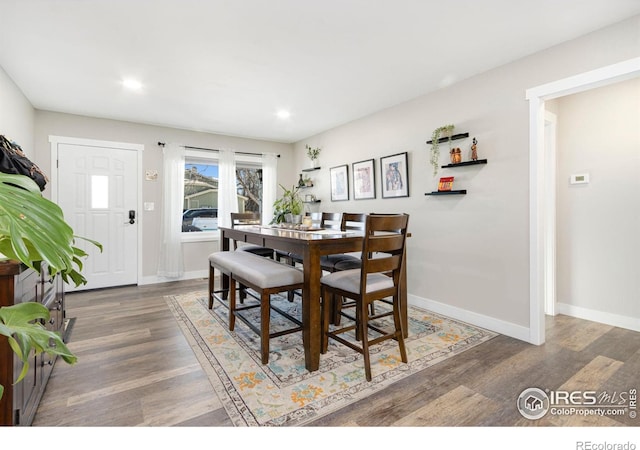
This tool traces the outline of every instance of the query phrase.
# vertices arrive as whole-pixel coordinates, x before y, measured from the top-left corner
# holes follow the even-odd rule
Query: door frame
[[[138,212],[137,217],[138,224],[136,233],[137,247],[137,262],[136,285],[139,285],[142,278],[142,240],[143,218],[142,180],[141,173],[144,144],[139,144],[69,137],[49,135],[51,166],[51,171],[50,184],[52,188],[51,193],[51,200],[56,203],[58,199],[58,173],[57,154],[58,144],[65,144],[98,147],[107,147],[125,150],[135,151],[137,156],[136,188],[137,190],[137,202],[136,207]]]
[[[535,87],[526,90],[526,98],[529,102],[530,119],[529,154],[529,208],[530,212],[529,231],[529,255],[530,284],[529,301],[530,306],[528,342],[539,346],[545,342],[545,299],[547,290],[546,280],[548,255],[555,252],[555,239],[551,239],[555,230],[549,229],[547,217],[550,211],[556,210],[555,197],[551,197],[545,186],[554,182],[548,169],[550,163],[555,163],[555,155],[547,154],[544,135],[545,119],[545,101],[585,91],[638,77],[640,76],[640,57],[638,57]]]

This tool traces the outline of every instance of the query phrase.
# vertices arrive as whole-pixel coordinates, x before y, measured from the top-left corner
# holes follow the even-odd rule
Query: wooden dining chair
[[[241,225],[261,225],[261,220],[260,213],[254,212],[246,212],[242,213],[231,213],[231,228]],[[274,251],[273,249],[256,245],[243,243],[239,246],[237,241],[233,241],[234,250],[246,251],[257,255],[274,259]]]
[[[342,213],[321,212],[312,214],[312,221],[315,227],[327,230],[327,229],[340,231],[342,224]],[[303,264],[303,256],[295,253],[276,250],[275,253],[275,259],[278,261],[283,261],[292,266],[300,265]],[[321,256],[321,266],[322,270],[328,270],[328,272],[333,265],[332,261],[323,263],[325,256]],[[293,301],[295,294],[301,295],[301,291],[290,291],[288,294],[289,301]]]
[[[329,337],[363,354],[367,382],[372,380],[369,346],[391,339],[397,340],[402,362],[408,362],[404,341],[403,325],[400,314],[401,302],[401,274],[403,269],[407,230],[409,216],[405,214],[394,214],[390,215],[367,215],[365,225],[365,233],[362,249],[361,268],[339,271],[321,277],[323,329],[321,353],[327,353]],[[332,300],[337,296],[355,300],[355,316],[341,310],[341,315],[351,320],[350,324],[342,327],[330,327],[331,322]],[[370,305],[377,301],[390,301],[391,308],[377,308],[378,313],[370,314]],[[393,330],[384,329],[382,324],[377,320],[388,316],[393,316]],[[348,340],[343,334],[355,330],[355,336]]]

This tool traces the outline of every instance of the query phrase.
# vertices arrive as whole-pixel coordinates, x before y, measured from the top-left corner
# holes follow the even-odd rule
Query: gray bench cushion
[[[302,284],[304,279],[302,271],[290,266],[246,252],[216,252],[209,256],[209,263],[223,271],[235,275],[249,282],[253,283],[257,287],[263,289],[298,284]]]

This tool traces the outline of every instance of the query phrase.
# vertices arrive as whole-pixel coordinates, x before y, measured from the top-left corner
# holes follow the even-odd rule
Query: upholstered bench
[[[297,332],[302,330],[302,322],[283,311],[271,305],[270,298],[272,294],[288,291],[294,289],[302,289],[304,280],[302,271],[293,267],[262,257],[246,252],[216,252],[209,256],[210,265],[213,271],[214,267],[230,277],[229,298],[228,304],[229,310],[229,330],[234,331],[236,317],[242,321],[260,337],[261,343],[261,360],[263,364],[268,363],[269,353],[269,340],[275,337]],[[251,289],[259,295],[259,304],[236,306],[236,282]],[[277,332],[270,333],[270,310],[276,311],[297,325]],[[257,326],[239,312],[246,310],[260,307],[260,327]],[[214,298],[210,297],[210,306]]]

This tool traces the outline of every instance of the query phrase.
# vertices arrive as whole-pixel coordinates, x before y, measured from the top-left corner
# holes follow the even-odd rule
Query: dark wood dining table
[[[220,227],[222,242],[221,251],[229,251],[232,247],[229,242],[233,240],[289,252],[303,256],[304,289],[302,291],[302,306],[303,340],[306,370],[313,371],[319,369],[321,338],[321,288],[320,279],[322,275],[320,258],[324,255],[362,251],[363,232],[357,231],[350,231],[344,232],[333,230],[302,231],[275,227],[268,227],[256,225],[243,225],[232,228]],[[407,324],[406,276],[403,276],[401,301],[403,322]],[[228,288],[229,282],[228,276],[223,275],[222,280],[223,289]],[[404,326],[405,335],[408,327]]]

